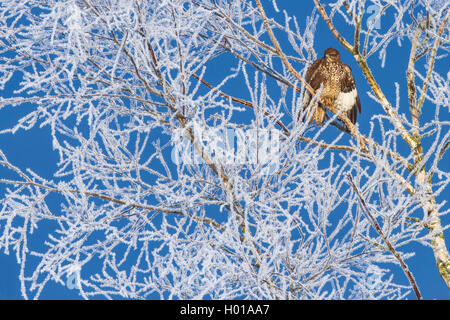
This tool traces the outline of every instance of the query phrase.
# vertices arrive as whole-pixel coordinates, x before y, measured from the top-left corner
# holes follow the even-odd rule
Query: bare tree
[[[450,175],[440,166],[449,145],[448,119],[444,119],[449,105],[449,79],[434,66],[449,50],[448,5],[447,1],[417,0],[371,0],[373,20],[365,25],[369,10],[364,0],[338,1],[329,5],[313,0],[315,6],[301,30],[296,18],[285,12],[284,25],[267,15],[266,4],[278,11],[277,4],[237,0],[159,0],[99,0],[33,1],[0,2],[1,89],[14,77],[21,76],[20,86],[12,97],[0,99],[0,108],[34,106],[24,117],[0,133],[4,135],[49,126],[53,147],[59,158],[58,168],[50,180],[8,161],[7,152],[0,151],[0,164],[10,178],[0,177],[3,192],[0,215],[0,248],[7,254],[14,252],[21,267],[22,296],[37,299],[50,280],[62,283],[74,275],[82,298],[107,297],[183,299],[196,298],[300,299],[405,298],[411,291],[420,299],[420,287],[407,265],[416,243],[431,247],[441,277],[450,289],[450,264],[440,217],[448,212],[448,204],[436,200],[447,192]],[[306,90],[315,95],[309,108],[314,108],[320,96],[303,80],[307,68],[316,57],[313,41],[321,18],[343,47],[353,55],[372,91],[367,94],[380,111],[371,120],[370,132],[362,132],[331,105],[327,123],[319,128],[299,120],[308,114],[302,103]],[[382,66],[395,41],[411,45],[408,60],[404,62],[409,102],[390,101],[371,70]],[[55,226],[42,246],[31,246],[41,224],[51,222]],[[392,25],[377,29],[377,22],[383,13],[395,16]],[[326,133],[340,122],[351,130],[333,137]],[[337,20],[352,25],[353,34],[339,30]],[[60,206],[56,210],[48,205],[49,195],[57,196]],[[435,117],[427,122],[421,116],[425,109]],[[393,279],[396,268],[405,274],[404,279]],[[380,61],[367,59],[377,53]],[[407,149],[398,146],[406,141]]]

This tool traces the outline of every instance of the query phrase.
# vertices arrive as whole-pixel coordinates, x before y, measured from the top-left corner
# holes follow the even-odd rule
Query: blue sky
[[[4,151],[10,162],[23,169],[29,168],[46,178],[51,178],[56,169],[57,155],[52,149],[50,132],[48,127],[41,128],[37,127],[29,131],[14,134],[0,135],[0,149]],[[394,42],[386,61],[386,65],[383,69],[377,55],[370,57],[369,63],[376,78],[391,101],[395,101],[395,89],[394,82],[398,82],[402,95],[400,101],[401,105],[400,112],[408,113],[405,75],[410,45],[405,40],[401,48]],[[358,116],[358,120],[360,131],[367,134],[369,129],[369,121],[372,116],[383,112],[381,107],[368,97],[367,93],[370,89],[360,70],[350,54],[344,50],[332,35],[323,20],[319,20],[315,41],[315,50],[320,57],[327,47],[335,47],[340,51],[342,60],[352,67],[362,104],[362,114]],[[416,256],[406,261],[415,277],[425,299],[450,299],[450,291],[438,274],[433,254],[431,249],[417,244],[414,249]],[[0,256],[0,300],[7,299],[22,299],[20,292],[20,283],[18,277],[20,270],[14,254],[6,255],[2,252]],[[301,28],[305,28],[305,17],[310,14],[313,8],[313,1],[302,1],[281,0],[277,1],[279,10],[286,10],[291,16],[296,16]],[[51,282],[43,291],[40,299],[80,299],[76,289],[71,289],[64,285]],[[8,127],[27,112],[27,108],[33,107],[28,105],[17,108],[7,108],[0,110],[0,130]],[[20,75],[16,74],[0,95],[4,97],[11,96],[13,90],[17,87]],[[284,24],[284,17],[282,12],[278,13],[271,9],[271,1],[262,1],[266,4],[267,15],[274,18],[280,23]],[[248,94],[243,87],[234,85],[226,89],[237,97],[246,98]],[[41,229],[39,235],[35,237],[36,246],[42,245],[45,238]],[[442,70],[448,69],[448,60],[439,61],[436,66]],[[381,27],[387,26],[393,17],[383,16],[381,22]],[[49,197],[50,206],[58,208],[58,197]],[[448,156],[442,161],[443,169],[448,172],[450,168]],[[444,226],[450,224],[450,218],[446,216],[441,219]],[[403,274],[399,273],[395,276],[406,284],[406,280]],[[330,138],[337,132],[335,128],[330,128]],[[349,30],[348,26],[343,23],[336,26]],[[289,43],[281,42],[282,47],[289,49]],[[450,121],[448,113],[440,115]],[[283,121],[286,125],[290,120],[286,117]],[[0,168],[0,175],[8,174]],[[220,79],[208,78],[212,82]],[[0,186],[0,191],[4,191],[4,186]],[[414,299],[412,294],[407,298]],[[447,231],[447,240],[450,236]],[[449,240],[446,245],[450,247]]]

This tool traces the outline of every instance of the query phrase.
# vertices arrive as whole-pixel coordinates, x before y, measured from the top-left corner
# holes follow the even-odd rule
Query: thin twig
[[[388,250],[391,252],[398,261],[400,265],[408,279],[416,295],[417,299],[421,300],[422,298],[420,291],[414,278],[408,267],[399,253],[395,249],[388,239],[384,234],[380,226],[377,221],[370,212],[365,202],[365,201],[354,182],[351,175],[347,174],[351,185],[357,196],[369,220],[376,231],[381,237],[386,245]]]

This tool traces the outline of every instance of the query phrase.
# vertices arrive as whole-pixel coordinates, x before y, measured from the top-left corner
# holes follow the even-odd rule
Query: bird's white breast
[[[340,92],[336,100],[336,105],[339,109],[343,111],[347,111],[351,109],[355,103],[356,97],[357,97],[357,93],[356,89],[354,89],[349,92],[345,93],[344,92]]]

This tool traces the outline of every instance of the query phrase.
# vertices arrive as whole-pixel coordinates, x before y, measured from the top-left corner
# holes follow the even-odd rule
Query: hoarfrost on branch
[[[450,265],[441,218],[450,209],[441,196],[448,192],[449,174],[441,164],[448,158],[449,75],[435,66],[449,52],[448,1],[396,1],[372,0],[370,12],[361,0],[341,1],[328,5],[315,0],[309,16],[295,17],[284,11],[281,1],[169,0],[97,0],[33,1],[0,2],[0,86],[3,91],[13,77],[21,78],[12,95],[0,99],[0,113],[15,107],[28,110],[16,123],[3,124],[0,132],[11,140],[23,131],[49,128],[53,149],[59,160],[51,179],[9,161],[7,148],[0,150],[1,177],[0,248],[4,254],[14,254],[19,264],[24,298],[38,298],[49,282],[74,283],[82,297],[189,299],[352,299],[404,298],[412,292],[420,299],[420,286],[407,266],[417,244],[431,247],[442,279],[450,286]],[[352,52],[354,71],[359,67],[371,91],[361,93],[363,110],[377,109],[368,126],[351,126],[344,115],[331,113],[326,125],[318,127],[294,119],[303,119],[303,96],[308,89],[303,79],[308,65],[323,53],[315,50],[318,23],[325,23],[341,45],[338,50]],[[371,70],[383,67],[387,56],[400,45],[405,54],[403,83],[395,83],[395,97],[384,95],[392,84],[377,81]],[[349,125],[350,135],[338,130],[341,122]],[[385,14],[394,17],[390,22],[378,23]],[[408,101],[399,98],[407,91]],[[396,269],[404,276],[393,277]]]

